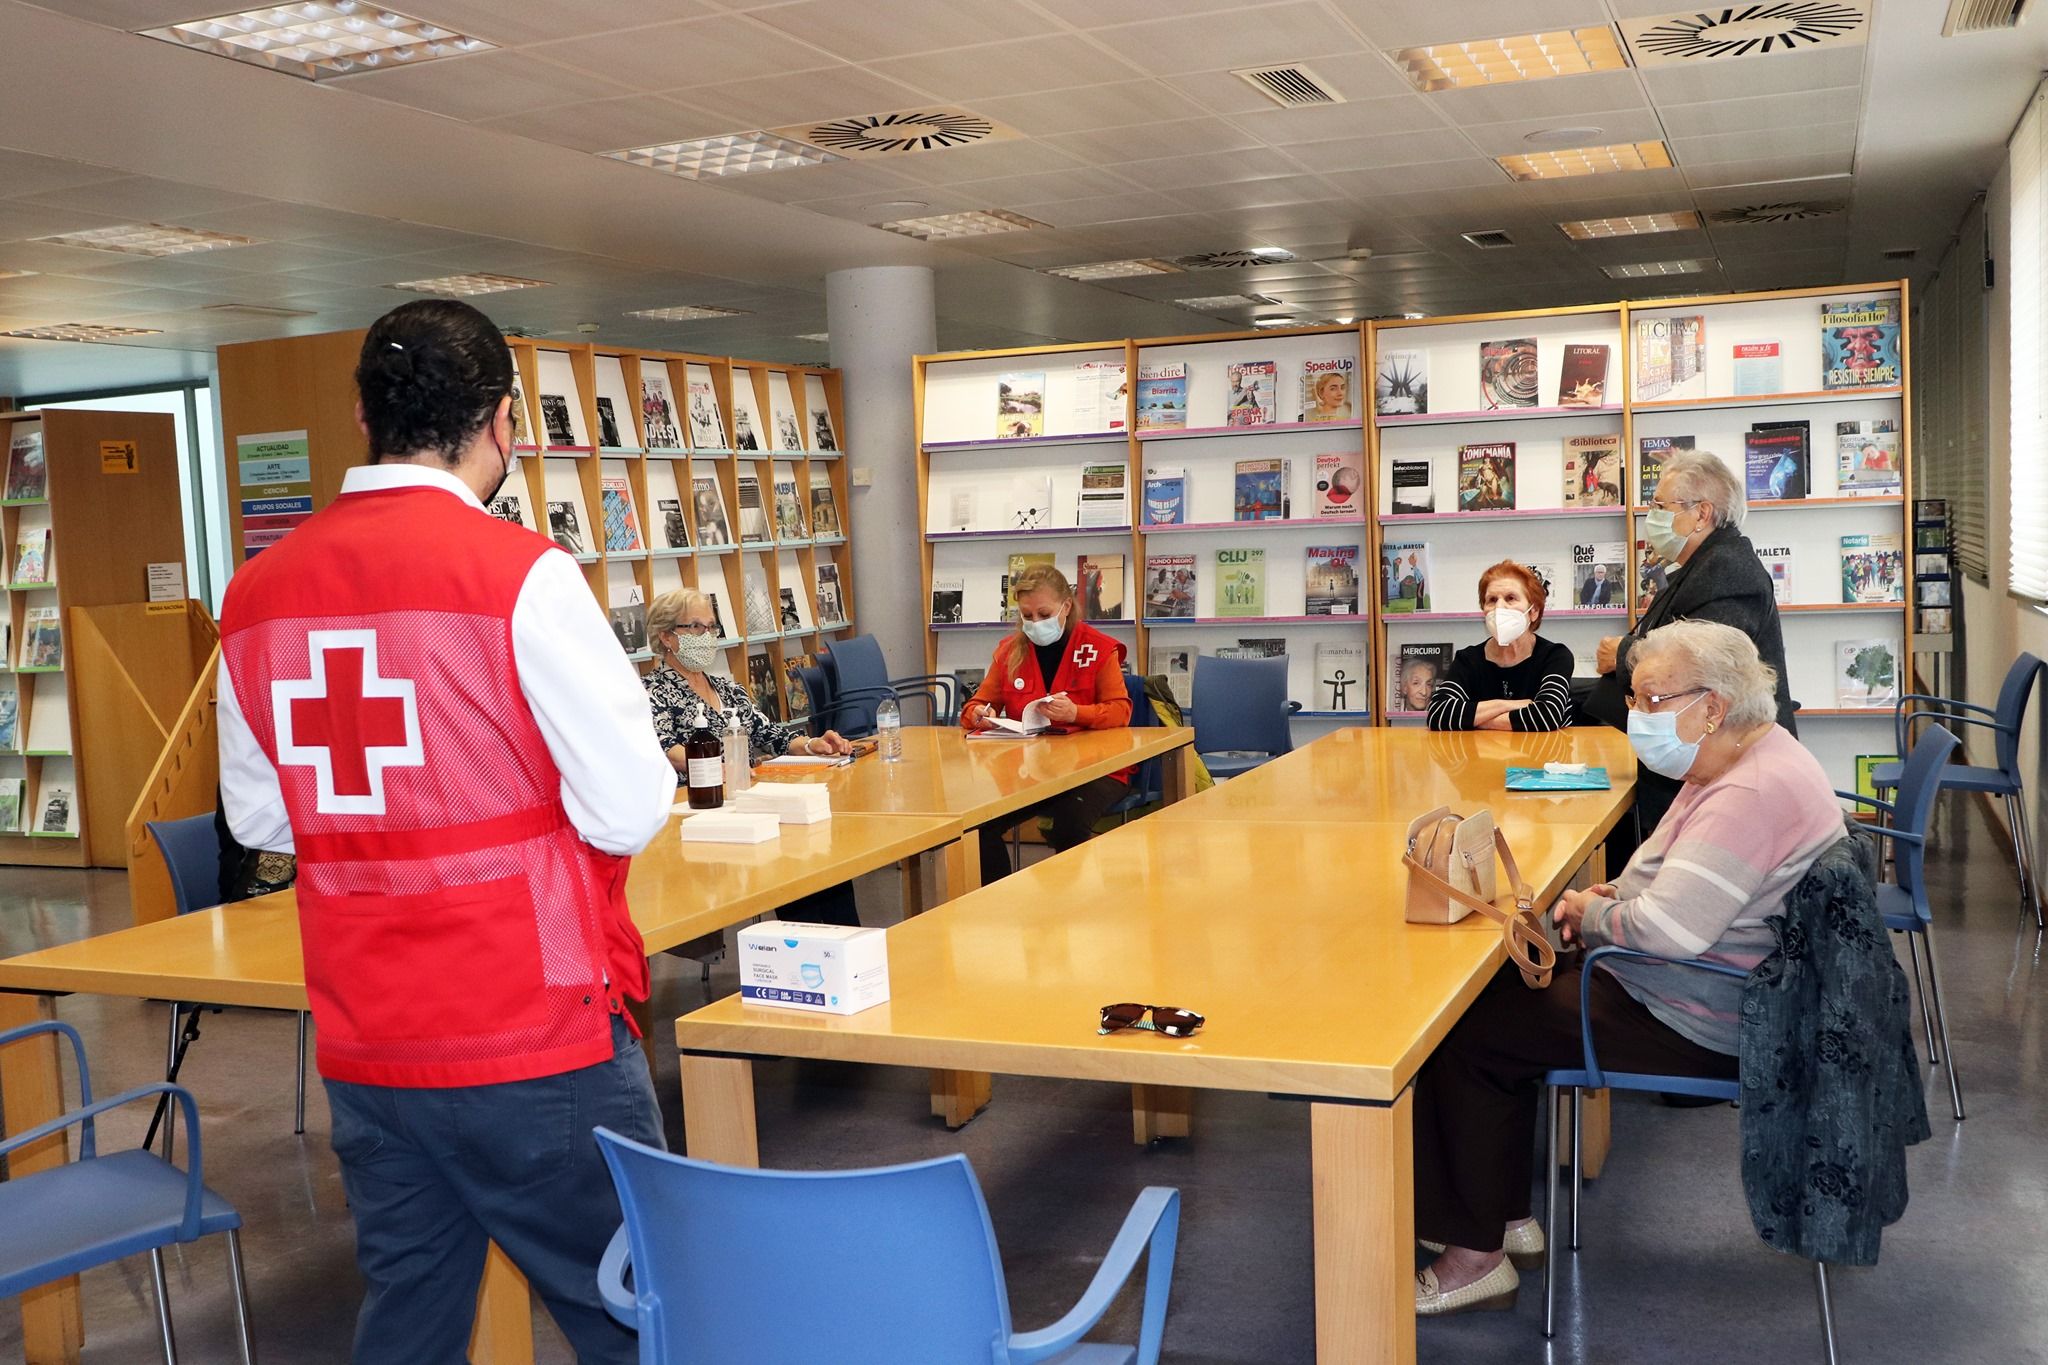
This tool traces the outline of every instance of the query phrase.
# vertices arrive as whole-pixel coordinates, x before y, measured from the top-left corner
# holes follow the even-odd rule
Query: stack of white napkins
[[[807,825],[831,819],[830,789],[822,784],[800,783],[760,782],[729,799],[726,808],[753,813],[774,814],[783,825]]]
[[[695,813],[681,822],[681,842],[741,844],[757,844],[779,837],[780,820],[772,811],[747,811],[729,806]]]

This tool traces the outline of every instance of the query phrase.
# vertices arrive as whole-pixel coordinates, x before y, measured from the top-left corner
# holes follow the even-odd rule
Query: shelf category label
[[[314,511],[307,432],[303,430],[240,436],[236,439],[245,560],[276,542]]]

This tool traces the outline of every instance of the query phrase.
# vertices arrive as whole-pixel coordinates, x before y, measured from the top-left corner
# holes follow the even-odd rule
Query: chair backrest
[[[724,1365],[744,1361],[828,1360],[840,1365],[896,1365],[899,1361],[1004,1362],[1011,1328],[1007,1293],[987,1208],[966,1157],[957,1154],[905,1166],[845,1171],[770,1171],[719,1166],[655,1150],[599,1128],[597,1136],[620,1196],[631,1254],[645,1365]]]
[[[838,725],[837,718],[830,713],[835,699],[827,671],[821,664],[797,665],[796,674],[810,701],[809,733],[819,734]]]
[[[1197,752],[1245,751],[1278,755],[1292,751],[1287,692],[1289,663],[1285,656],[1254,659],[1229,659],[1203,655],[1195,662],[1191,703]]]
[[[844,706],[835,716],[834,727],[848,734],[871,734],[875,726],[874,708],[880,691],[889,687],[890,679],[885,658],[875,637],[864,633],[835,642],[822,657],[826,664],[835,700],[844,700]]]
[[[1998,766],[2007,776],[2016,780],[2020,777],[2020,733],[2034,686],[2043,668],[2043,661],[2030,653],[2022,653],[2015,661],[2003,682],[1996,705],[1995,720],[2000,727],[1997,737],[1996,749]]]
[[[166,821],[150,821],[145,825],[164,857],[174,895],[178,915],[219,904],[221,844],[213,813]]]
[[[1893,826],[1920,839],[1893,841],[1899,885],[1910,893],[1924,918],[1929,912],[1924,874],[1925,845],[1943,772],[1958,742],[1954,734],[1944,726],[1932,723],[1924,728],[1903,765],[1895,800]]]
[[[1145,690],[1145,678],[1126,670],[1123,675],[1127,694],[1131,702],[1131,715],[1128,725],[1132,728],[1159,728],[1161,723]],[[1142,805],[1155,802],[1163,798],[1164,759],[1152,759],[1140,764],[1131,784],[1131,791],[1140,796]]]

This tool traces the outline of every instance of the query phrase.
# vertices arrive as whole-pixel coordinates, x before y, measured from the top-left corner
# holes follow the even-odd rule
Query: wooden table
[[[1329,1363],[1414,1361],[1411,1085],[1418,1068],[1504,960],[1497,927],[1476,917],[1451,927],[1403,923],[1401,841],[1419,795],[1446,783],[1496,811],[1541,905],[1550,902],[1595,853],[1632,798],[1633,763],[1621,763],[1613,732],[1577,731],[1542,743],[1609,766],[1615,787],[1595,797],[1508,796],[1500,786],[1506,761],[1531,756],[1514,735],[1437,736],[1405,729],[1342,732],[1160,815],[1118,830],[890,931],[892,1002],[847,1019],[797,1015],[720,1001],[677,1021],[689,1154],[739,1165],[757,1165],[751,1057],[794,1056],[1100,1080],[1158,1087],[1258,1091],[1311,1104],[1318,1360]],[[1200,1010],[1209,1022],[1197,1037],[1173,1041],[1148,1032],[1095,1033],[1098,1007],[1126,999]]]
[[[56,994],[86,993],[292,1010],[307,1009],[295,897],[285,892],[33,952],[0,963],[0,1030],[53,1016]],[[805,895],[910,858],[929,857],[963,837],[959,819],[941,816],[846,813],[816,826],[785,827],[779,840],[758,846],[682,845],[675,822],[633,861],[627,885],[628,902],[651,954],[771,910]],[[471,1357],[482,1365],[527,1365],[532,1359],[530,1303],[522,1277],[494,1247],[480,1297]],[[63,1111],[56,1039],[48,1038],[0,1049],[0,1132],[21,1132]],[[83,1323],[75,1276],[28,1292],[22,1300],[27,1365],[75,1365],[82,1345]],[[10,1157],[17,1175],[63,1163],[68,1147],[61,1134]]]

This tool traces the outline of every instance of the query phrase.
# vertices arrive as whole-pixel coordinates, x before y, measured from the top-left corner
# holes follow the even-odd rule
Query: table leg
[[[987,1072],[934,1070],[929,1073],[932,1113],[941,1119],[949,1129],[957,1129],[967,1123],[989,1104],[992,1096],[992,1078]]]
[[[1611,1148],[1612,1137],[1611,1116],[1611,1092],[1605,1089],[1581,1091],[1581,1163],[1583,1179],[1593,1179],[1599,1176]],[[1570,1118],[1568,1111],[1561,1105],[1558,1132],[1560,1165],[1567,1165],[1571,1142]]]
[[[1414,1365],[1416,1358],[1412,1094],[1406,1091],[1390,1106],[1312,1103],[1311,1124],[1317,1365]]]
[[[1192,744],[1179,747],[1164,756],[1162,776],[1162,799],[1165,804],[1172,804],[1193,795],[1195,788],[1194,764],[1195,754]]]
[[[1190,1131],[1190,1115],[1193,1093],[1192,1088],[1134,1084],[1132,1089],[1133,1142],[1141,1147],[1161,1138],[1186,1138]]]
[[[960,838],[945,847],[946,868],[945,891],[947,900],[955,899],[981,886],[980,839],[978,830],[968,830]]]
[[[921,854],[900,860],[898,866],[901,879],[901,911],[903,919],[907,920],[923,912],[925,908],[925,880],[928,855]]]
[[[24,1131],[65,1112],[61,1056],[62,1041],[52,1034],[0,1048],[0,1133]],[[25,1365],[76,1365],[82,1350],[84,1332],[77,1276],[69,1276],[29,1290],[21,1295]],[[17,1151],[6,1158],[13,1178],[64,1164],[68,1159],[68,1135],[61,1133]],[[0,1031],[55,1018],[53,1001],[47,996],[0,993]]]
[[[743,1167],[759,1167],[752,1061],[748,1059],[697,1055],[685,1052],[680,1059],[687,1155],[692,1158]]]
[[[527,1280],[495,1242],[490,1247],[477,1302],[477,1310],[470,1343],[470,1358],[474,1365],[531,1365],[534,1360],[531,1299]]]

